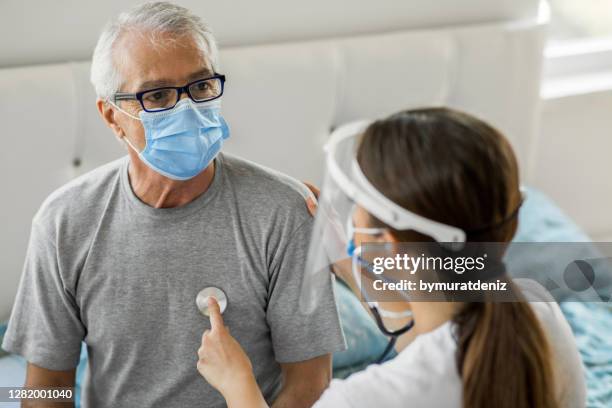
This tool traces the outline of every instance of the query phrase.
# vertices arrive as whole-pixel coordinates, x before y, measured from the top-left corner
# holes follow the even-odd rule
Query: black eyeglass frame
[[[215,73],[213,76],[196,80],[189,83],[181,87],[166,86],[146,90],[135,93],[124,93],[118,92],[113,95],[113,102],[116,103],[122,100],[138,100],[142,108],[147,112],[161,112],[173,109],[180,100],[183,93],[186,93],[193,102],[199,103],[211,101],[219,98],[223,95],[225,82],[226,78],[225,75]],[[147,109],[144,105],[143,98],[144,94],[164,89],[173,89],[177,90],[177,98],[174,104],[170,107],[161,109],[151,110]],[[218,79],[221,84],[221,90],[218,96],[209,99],[197,100],[191,95],[189,88],[193,85],[200,82],[211,80],[212,79]]]

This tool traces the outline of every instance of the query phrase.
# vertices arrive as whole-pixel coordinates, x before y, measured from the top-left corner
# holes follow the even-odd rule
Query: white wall
[[[599,89],[582,92],[576,90],[572,93],[556,93],[549,88],[544,88],[543,97],[540,135],[532,175],[532,184],[547,193],[596,240],[612,240],[612,87],[606,88],[604,77],[597,81]],[[574,78],[576,82],[584,86],[589,79]],[[559,87],[563,85],[558,83],[551,85]]]
[[[529,182],[547,193],[597,241],[612,241],[612,126],[612,39],[595,38],[554,44],[546,49],[541,96],[541,109],[540,132],[533,150]]]

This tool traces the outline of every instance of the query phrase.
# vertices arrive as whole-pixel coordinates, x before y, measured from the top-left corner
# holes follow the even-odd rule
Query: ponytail
[[[454,320],[458,326],[458,339],[457,364],[463,383],[463,407],[470,408],[494,407],[499,408],[558,408],[555,398],[551,348],[535,314],[527,302],[481,302],[479,303],[467,303]]]

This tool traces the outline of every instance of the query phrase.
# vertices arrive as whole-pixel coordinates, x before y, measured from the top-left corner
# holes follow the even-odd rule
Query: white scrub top
[[[455,355],[457,346],[452,333],[453,323],[447,322],[433,331],[420,335],[394,359],[381,365],[373,365],[361,372],[354,374],[345,380],[333,380],[327,390],[312,408],[361,408],[382,407],[386,408],[425,407],[462,407],[462,381],[457,371]],[[551,344],[555,358],[555,367],[557,398],[561,407],[574,408],[584,407],[586,403],[586,390],[580,357],[570,328],[559,307],[542,287],[531,281],[521,279],[514,281],[521,289],[539,318]]]

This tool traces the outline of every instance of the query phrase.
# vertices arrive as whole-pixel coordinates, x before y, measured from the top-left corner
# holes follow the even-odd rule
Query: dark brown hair
[[[512,216],[520,204],[518,165],[510,144],[502,134],[489,125],[467,114],[444,108],[429,108],[400,112],[370,125],[363,135],[357,153],[357,159],[362,170],[371,183],[384,195],[402,207],[436,221],[459,227],[466,231],[480,231],[476,234],[468,234],[468,241],[495,242],[509,242],[517,229],[517,218]],[[551,349],[540,323],[529,305],[523,302],[501,303],[485,301],[465,303],[454,319],[457,329],[457,366],[463,382],[463,406],[471,408],[495,407],[500,408],[553,408],[558,405],[555,401]],[[373,226],[386,226],[400,242],[432,241],[431,238],[413,231],[396,231],[371,216]]]

